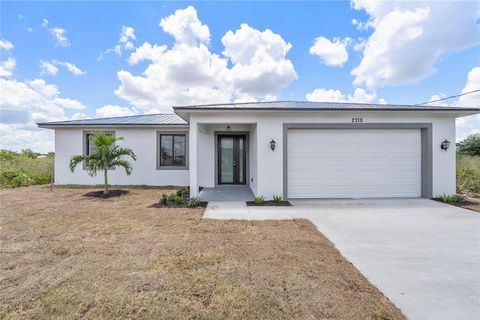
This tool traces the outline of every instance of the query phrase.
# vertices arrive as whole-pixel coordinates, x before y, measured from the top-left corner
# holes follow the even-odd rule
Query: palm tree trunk
[[[103,194],[106,195],[110,194],[109,193],[108,177],[107,173],[107,169],[105,169],[104,172],[104,190]]]

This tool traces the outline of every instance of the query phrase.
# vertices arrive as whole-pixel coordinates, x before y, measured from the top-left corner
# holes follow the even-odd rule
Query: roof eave
[[[261,112],[336,112],[395,112],[430,113],[450,114],[456,117],[460,117],[472,115],[480,113],[480,108],[400,108],[276,108],[272,107],[268,108],[248,107],[239,108],[231,107],[173,107],[175,113],[188,122],[189,115],[190,113],[209,112],[229,112],[233,111],[237,112],[246,111],[250,112],[254,111]]]
[[[110,127],[108,128],[117,127],[157,127],[166,128],[170,127],[179,128],[184,128],[182,127],[189,128],[188,122],[187,124],[68,124],[46,123],[36,123],[39,128],[55,129],[58,128],[73,128],[71,127],[80,128],[87,128]]]

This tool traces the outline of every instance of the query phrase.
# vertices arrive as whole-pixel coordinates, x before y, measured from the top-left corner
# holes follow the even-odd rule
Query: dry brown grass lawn
[[[119,319],[123,318],[206,319],[405,319],[400,311],[393,305],[353,267],[311,223],[305,220],[252,222],[248,221],[222,221],[201,219],[203,209],[167,209],[149,208],[165,190],[157,189],[131,189],[127,196],[108,199],[95,199],[81,196],[92,189],[72,188],[55,188],[51,193],[48,187],[29,187],[1,191],[0,273],[0,318],[70,319],[83,318]]]

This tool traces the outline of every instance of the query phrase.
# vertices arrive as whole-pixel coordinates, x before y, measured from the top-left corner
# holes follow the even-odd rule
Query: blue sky
[[[433,97],[458,94],[469,88],[480,89],[479,6],[477,2],[376,2],[368,0],[356,0],[352,2],[130,2],[1,2],[1,78],[0,109],[2,113],[0,134],[15,133],[2,141],[0,147],[16,150],[28,147],[43,151],[52,150],[53,133],[35,129],[35,121],[160,112],[170,112],[170,106],[176,104],[262,100],[302,100],[413,104],[427,101]],[[472,117],[458,122],[458,134],[462,137],[480,129],[480,118]],[[479,107],[480,96],[471,95],[467,98],[445,101],[451,105]]]

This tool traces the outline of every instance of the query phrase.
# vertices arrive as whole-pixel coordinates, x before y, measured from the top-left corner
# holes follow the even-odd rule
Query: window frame
[[[88,137],[93,134],[100,133],[110,134],[114,136],[116,135],[116,132],[111,130],[107,131],[103,130],[92,130],[88,131],[83,131],[83,147],[82,154],[84,155],[88,155],[88,150],[89,144]],[[87,170],[85,162],[83,162],[82,168],[84,169],[82,170]],[[115,170],[115,168],[111,168],[107,170]]]
[[[189,170],[189,135],[188,131],[157,131],[156,138],[156,170]],[[161,136],[185,136],[185,162],[183,166],[175,165],[166,166],[161,164],[161,158],[160,154],[161,146]],[[172,148],[174,148],[174,138],[172,138]],[[172,153],[172,164],[174,160],[174,155]]]

